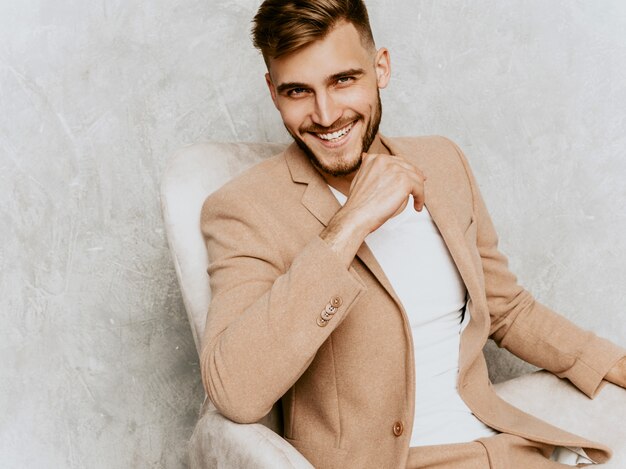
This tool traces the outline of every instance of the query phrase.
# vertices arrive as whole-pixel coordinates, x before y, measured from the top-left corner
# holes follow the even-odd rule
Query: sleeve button
[[[337,296],[333,296],[330,302],[330,303],[333,307],[338,308],[343,304],[341,297]]]
[[[318,317],[317,320],[317,325],[321,327],[325,327],[328,323],[329,322],[321,317]]]

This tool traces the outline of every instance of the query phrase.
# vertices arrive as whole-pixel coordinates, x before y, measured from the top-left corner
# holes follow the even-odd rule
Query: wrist
[[[346,267],[348,268],[362,243],[369,232],[366,227],[359,223],[358,218],[354,213],[346,211],[342,209],[337,212],[335,216],[331,219],[327,226],[320,234],[320,238],[326,242],[330,247],[341,259]]]
[[[605,378],[605,380],[609,381],[622,387],[626,387],[626,357],[623,357],[610,369]]]

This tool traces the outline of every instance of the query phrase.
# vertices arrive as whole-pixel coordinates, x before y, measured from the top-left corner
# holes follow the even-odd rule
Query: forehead
[[[271,80],[277,85],[283,82],[291,82],[314,83],[343,70],[361,68],[367,70],[373,65],[371,52],[363,46],[359,33],[351,23],[343,22],[336,26],[324,37],[296,51],[277,58],[271,58],[269,62]]]

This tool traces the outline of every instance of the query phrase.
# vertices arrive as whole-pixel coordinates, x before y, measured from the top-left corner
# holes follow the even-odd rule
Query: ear
[[[269,72],[268,71],[265,75],[265,77],[266,83],[269,89],[272,100],[276,108],[278,109],[278,107],[276,97],[276,91],[274,86]]]
[[[390,80],[391,75],[391,71],[390,56],[388,49],[383,47],[377,51],[374,62],[377,78],[377,82],[378,88],[386,88]]]

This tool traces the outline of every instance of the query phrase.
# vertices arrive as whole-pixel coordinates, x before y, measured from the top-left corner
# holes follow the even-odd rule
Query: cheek
[[[351,89],[346,91],[342,98],[342,104],[346,107],[350,108],[362,114],[370,113],[377,101],[377,94],[367,87],[354,87]]]
[[[288,127],[297,129],[297,128],[301,127],[306,120],[307,112],[306,108],[303,103],[298,102],[296,103],[292,103],[279,105],[279,110],[281,117],[283,121]]]

